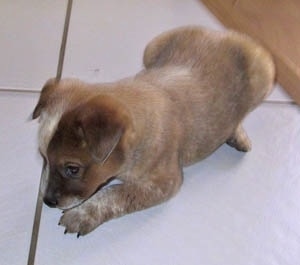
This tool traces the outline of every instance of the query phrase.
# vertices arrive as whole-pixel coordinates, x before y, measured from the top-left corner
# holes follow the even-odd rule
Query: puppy
[[[32,119],[39,118],[39,150],[44,160],[42,190],[46,205],[64,210],[59,224],[65,227],[65,232],[85,235],[104,222],[117,217],[162,203],[174,195],[181,186],[183,179],[182,168],[207,157],[221,145],[226,143],[240,151],[250,151],[251,144],[242,126],[243,118],[260,103],[271,91],[274,78],[274,65],[269,53],[248,37],[234,32],[219,33],[209,31],[197,26],[188,26],[169,31],[158,36],[148,44],[145,50],[143,60],[145,68],[135,76],[112,83],[98,84],[89,84],[73,79],[66,79],[56,82],[53,78],[44,85]],[[119,184],[107,185],[112,179],[119,179]]]

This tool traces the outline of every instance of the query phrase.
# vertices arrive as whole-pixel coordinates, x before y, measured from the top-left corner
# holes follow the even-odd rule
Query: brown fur
[[[274,78],[274,66],[270,55],[262,48],[246,36],[232,32],[218,33],[205,30],[199,27],[184,27],[161,34],[147,45],[144,55],[144,69],[134,77],[107,84],[89,84],[73,79],[66,79],[57,83],[53,80],[48,81],[43,89],[38,103],[33,114],[33,118],[40,117],[39,145],[46,164],[44,170],[44,201],[50,206],[66,209],[59,223],[66,227],[66,231],[80,235],[86,234],[107,220],[155,205],[168,199],[177,192],[182,182],[182,168],[205,158],[225,142],[241,151],[250,151],[251,144],[241,124],[246,114],[256,107],[271,90]],[[122,183],[109,186],[105,185],[113,178],[119,179]]]

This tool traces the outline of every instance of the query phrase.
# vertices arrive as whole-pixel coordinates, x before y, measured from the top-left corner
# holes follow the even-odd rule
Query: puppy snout
[[[44,203],[48,206],[52,208],[53,208],[57,207],[58,201],[56,197],[55,196],[51,196],[47,195],[43,198]]]

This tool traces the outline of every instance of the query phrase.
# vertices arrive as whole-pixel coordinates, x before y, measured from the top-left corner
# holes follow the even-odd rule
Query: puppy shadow
[[[224,144],[218,148],[215,152],[205,159],[199,162],[194,165],[188,167],[184,170],[188,173],[191,172],[195,172],[195,170],[199,172],[200,173],[196,175],[203,175],[204,172],[213,170],[216,171],[220,171],[220,170],[225,172],[237,167],[241,166],[243,162],[252,151],[248,152],[242,152],[238,151],[234,148],[231,147],[226,144]]]

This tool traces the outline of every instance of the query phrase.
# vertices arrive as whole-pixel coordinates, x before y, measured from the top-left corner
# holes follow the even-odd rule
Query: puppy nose
[[[57,205],[57,199],[55,198],[48,197],[44,197],[43,200],[46,205],[52,208],[55,208]]]

